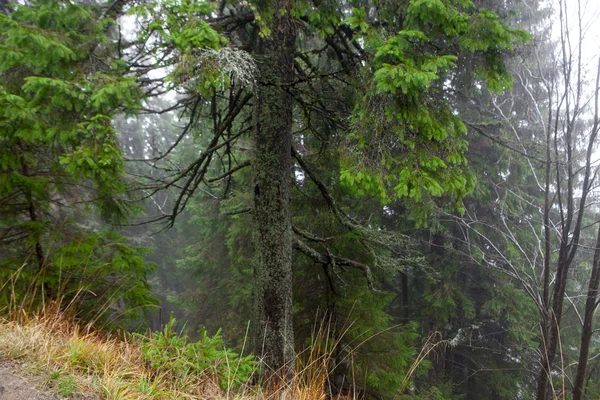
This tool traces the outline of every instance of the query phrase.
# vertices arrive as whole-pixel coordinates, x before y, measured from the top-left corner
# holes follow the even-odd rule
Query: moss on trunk
[[[296,35],[293,21],[289,14],[289,5],[284,1],[271,1],[269,9],[273,10],[270,27],[272,31],[270,35],[260,39],[257,59],[260,75],[254,110],[255,126],[254,130],[255,148],[254,161],[254,244],[255,248],[254,269],[255,276],[254,293],[254,350],[263,360],[267,379],[287,379],[292,375],[294,355],[292,317],[292,238],[290,202],[291,151],[293,111],[293,100],[288,87],[294,78],[294,64]]]

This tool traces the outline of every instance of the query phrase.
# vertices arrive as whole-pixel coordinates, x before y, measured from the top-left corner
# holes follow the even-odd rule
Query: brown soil
[[[48,392],[41,391],[35,387],[36,385],[33,380],[19,374],[19,369],[17,364],[10,361],[2,360],[0,363],[0,400],[59,400],[59,397]]]
[[[19,364],[13,361],[0,359],[0,400],[63,400],[65,399],[47,390],[40,389],[44,378],[40,376],[24,374]],[[69,399],[86,400],[99,400],[98,396],[92,395],[79,395],[70,396]]]

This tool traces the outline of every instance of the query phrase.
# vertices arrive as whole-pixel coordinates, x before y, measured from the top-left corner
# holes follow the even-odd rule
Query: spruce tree
[[[303,160],[309,156],[302,147],[303,133],[343,139],[341,181],[353,195],[375,195],[382,203],[394,198],[409,202],[415,220],[422,224],[437,201],[444,206],[461,208],[460,201],[473,185],[465,166],[465,127],[447,99],[444,82],[460,65],[462,53],[474,53],[478,82],[498,91],[510,87],[510,78],[502,61],[503,53],[526,38],[525,33],[502,26],[495,14],[468,1],[427,0],[368,5],[350,5],[326,2],[294,4],[271,2],[221,4],[214,17],[208,4],[185,1],[163,3],[160,9],[152,5],[135,9],[146,24],[138,49],[157,55],[161,66],[174,66],[169,81],[186,92],[187,98],[174,106],[187,111],[189,119],[181,139],[195,126],[210,122],[213,130],[205,135],[208,145],[190,165],[161,178],[165,187],[180,186],[182,190],[168,219],[172,222],[204,183],[232,175],[249,164],[235,161],[233,147],[251,128],[254,184],[250,190],[254,198],[255,300],[254,339],[269,368],[287,377],[292,356],[292,310],[291,305],[292,245],[319,263],[349,266],[363,272],[368,286],[373,286],[372,272],[368,264],[321,252],[306,244],[306,237],[292,231],[289,184],[294,167],[317,186],[329,212],[348,230],[368,239],[369,229],[339,207],[327,184],[320,181],[318,170]],[[337,81],[343,89],[331,97],[337,104],[320,102],[311,84],[330,86]],[[327,121],[330,131],[315,132],[311,118],[317,115]],[[214,165],[234,159],[230,169],[213,178]],[[249,65],[247,53],[256,65],[256,73],[249,77],[239,65]],[[253,115],[252,126],[247,118],[251,107]],[[165,161],[163,156],[148,161]]]
[[[128,305],[134,308],[152,301],[145,278],[152,268],[143,262],[144,250],[130,246],[113,231],[100,228],[99,221],[123,222],[130,209],[125,196],[126,186],[122,178],[123,161],[112,119],[115,113],[135,110],[139,105],[141,94],[133,78],[125,76],[123,67],[107,34],[114,21],[102,15],[99,9],[67,1],[37,1],[23,5],[12,5],[8,13],[0,15],[0,228],[3,279],[20,275],[25,280],[24,293],[32,283],[39,283],[44,296],[56,297],[72,290],[78,285],[83,286],[86,299],[93,291],[110,304],[121,296],[131,299]]]

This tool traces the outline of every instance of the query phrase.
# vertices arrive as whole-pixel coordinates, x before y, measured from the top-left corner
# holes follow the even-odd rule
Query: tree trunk
[[[27,209],[30,221],[32,222],[34,231],[32,235],[34,246],[36,259],[38,267],[38,272],[42,281],[45,280],[44,272],[46,263],[43,249],[41,243],[38,224],[39,220],[34,202],[33,194],[31,188],[26,185],[23,190],[27,206]],[[22,175],[27,178],[31,177],[25,154],[24,144],[19,139],[17,146],[20,152],[21,170]]]
[[[0,0],[0,13],[9,14],[10,11],[8,7],[8,0]]]
[[[552,303],[552,307],[547,314],[547,317],[542,320],[543,326],[541,350],[542,354],[541,361],[541,366],[537,381],[536,400],[547,400],[548,396],[548,383],[551,378],[551,370],[557,354],[558,346],[560,339],[560,328],[562,316],[562,312],[566,287],[567,273],[570,266],[566,260],[566,244],[562,241],[560,250]]]
[[[254,129],[255,151],[253,163],[254,177],[254,225],[253,229],[254,249],[254,301],[253,316],[255,352],[262,360],[268,385],[273,386],[286,381],[293,375],[294,353],[292,319],[292,238],[290,201],[293,101],[288,87],[294,78],[294,64],[296,35],[293,20],[289,13],[290,5],[286,0],[275,0],[266,5],[264,12],[273,14],[269,26],[272,31],[268,36],[260,39],[256,58],[260,74],[254,109],[255,125]]]
[[[406,323],[410,322],[409,298],[408,291],[409,291],[408,284],[408,275],[403,271],[399,272],[401,282],[402,316],[403,322]]]
[[[582,331],[580,352],[576,378],[573,390],[573,400],[581,400],[583,393],[584,382],[586,375],[587,364],[589,356],[589,349],[593,331],[592,327],[593,319],[597,305],[598,297],[598,291],[600,284],[600,229],[599,227],[592,268],[584,314],[584,319]]]

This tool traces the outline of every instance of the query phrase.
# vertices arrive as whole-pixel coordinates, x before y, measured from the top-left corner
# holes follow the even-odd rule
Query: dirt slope
[[[17,365],[13,362],[2,360],[0,362],[0,400],[60,400],[58,397],[50,393],[41,391],[36,388],[36,385],[33,381],[34,379],[19,375]]]

